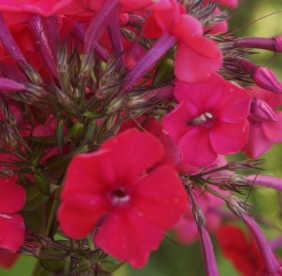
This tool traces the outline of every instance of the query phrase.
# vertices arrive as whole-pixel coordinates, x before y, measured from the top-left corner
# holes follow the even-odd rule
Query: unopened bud
[[[41,98],[48,95],[48,93],[43,87],[35,85],[28,83],[26,83],[24,84],[26,91],[28,91],[30,95]]]
[[[51,91],[55,93],[59,103],[66,106],[67,105],[69,105],[70,101],[70,99],[68,95],[63,91],[59,89],[56,85],[52,84],[50,84]]]
[[[81,136],[84,132],[84,125],[80,123],[77,123],[73,125],[68,131],[65,137],[68,139],[73,137],[77,137]]]
[[[30,65],[26,63],[21,63],[23,64],[18,64],[18,65],[21,70],[30,81],[31,83],[35,85],[39,85],[39,86],[43,84],[43,80],[37,71]]]
[[[262,49],[277,52],[282,52],[282,36],[277,36],[273,38],[249,37],[247,37],[239,38],[235,40],[234,45],[235,47],[244,48],[251,48]]]
[[[227,207],[236,215],[240,218],[243,219],[243,214],[247,213],[249,212],[249,208],[253,206],[252,205],[239,198],[235,196],[231,195],[226,201]]]
[[[264,101],[260,99],[258,99],[254,97],[252,101],[250,113],[256,118],[260,120],[273,122],[277,122],[277,117],[271,107]]]
[[[282,93],[282,86],[278,80],[277,79],[275,75],[271,70],[261,66],[258,66],[252,62],[246,59],[242,58],[236,58],[234,65],[235,67],[240,69],[248,73],[257,85],[262,88],[276,93]]]
[[[280,82],[278,80],[273,72],[269,69],[260,66],[260,67],[257,68],[252,77],[256,84],[260,87],[264,89],[268,90],[272,92],[278,93],[282,93],[282,86]]]
[[[260,165],[266,162],[266,160],[262,159],[255,160],[251,159],[249,159],[239,162],[230,162],[226,165],[226,169],[230,171],[243,170],[253,170],[260,169],[261,171]]]
[[[206,226],[206,220],[203,213],[201,209],[198,205],[193,205],[192,210],[194,218],[198,227],[198,229],[202,229],[201,228]]]

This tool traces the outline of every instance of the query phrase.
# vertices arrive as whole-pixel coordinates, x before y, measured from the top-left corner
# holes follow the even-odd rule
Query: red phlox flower
[[[264,121],[253,117],[253,116],[249,118],[250,126],[250,132],[248,141],[243,150],[249,156],[253,158],[257,158],[267,151],[274,143],[278,142],[282,142],[282,111],[276,111],[275,114],[278,120],[275,122]],[[282,103],[282,96],[266,90],[259,88],[253,88],[250,92],[253,96],[259,99],[263,100],[274,110],[279,107]]]
[[[9,252],[5,250],[0,250],[0,266],[5,268],[7,269],[11,268],[18,259],[20,256],[20,254],[14,254]]]
[[[203,28],[200,22],[195,18],[187,14],[183,6],[177,4],[176,1],[170,0],[173,4],[172,9],[153,11],[153,18],[149,20],[147,24],[144,24],[143,31],[144,36],[151,37],[155,35],[160,35],[160,28],[164,34],[166,32],[177,39],[177,52],[175,60],[175,67],[174,72],[178,79],[188,82],[199,82],[208,79],[210,75],[218,70],[222,64],[222,53],[213,41],[204,37],[203,32]],[[156,23],[160,27],[156,28]],[[152,30],[152,26],[155,28]]]
[[[174,168],[176,171],[181,172],[190,173],[194,173],[198,172],[198,167],[191,166],[187,164],[181,159],[179,150],[177,145],[163,128],[162,124],[154,117],[150,118],[147,122],[147,119],[144,115],[134,120],[130,120],[121,125],[120,132],[130,128],[138,128],[141,126],[143,130],[148,132],[153,135],[161,142],[165,152],[163,157],[160,163],[162,164],[166,164]]]
[[[82,238],[89,234],[102,216],[107,215],[94,237],[95,244],[109,254],[124,261],[129,261],[132,266],[141,267],[146,263],[151,250],[156,250],[166,230],[174,225],[185,211],[187,202],[187,195],[177,174],[172,168],[166,165],[156,166],[162,158],[164,153],[161,145],[155,137],[147,133],[142,133],[135,129],[130,129],[105,142],[97,152],[75,156],[69,165],[63,190],[61,195],[62,201],[58,214],[58,218],[62,231],[71,237],[77,239]]]
[[[25,227],[23,218],[18,214],[15,213],[23,208],[25,201],[26,196],[24,188],[19,185],[15,183],[16,178],[14,176],[7,179],[0,178],[0,226],[0,248],[5,249],[12,253],[16,253],[20,246],[23,244],[25,232]]]
[[[237,270],[245,276],[254,276],[260,270],[264,268],[264,263],[262,259],[261,255],[251,235],[246,236],[242,230],[238,227],[233,225],[222,225],[218,230],[216,234],[217,240],[225,257],[230,260]]]
[[[176,99],[181,103],[171,112],[162,118],[163,126],[178,145],[184,161],[193,166],[200,166],[208,164],[215,160],[218,154],[228,154],[240,151],[247,141],[249,129],[248,122],[246,119],[249,113],[251,98],[245,90],[226,81],[220,75],[213,75],[208,81],[201,83],[190,84],[177,80],[174,93]]]

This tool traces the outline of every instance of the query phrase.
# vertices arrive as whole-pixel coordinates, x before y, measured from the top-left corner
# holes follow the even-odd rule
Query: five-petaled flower
[[[157,165],[164,155],[164,151],[160,142],[153,136],[147,133],[142,133],[135,129],[130,129],[105,142],[97,152],[86,154],[82,154],[75,156],[69,165],[63,190],[61,194],[62,202],[58,214],[58,218],[62,231],[72,238],[79,239],[84,237],[92,231],[97,224],[98,220],[102,218],[102,223],[94,237],[95,244],[107,253],[124,261],[129,261],[132,266],[141,267],[146,263],[150,250],[156,250],[166,230],[172,227],[186,211],[187,201],[187,195],[176,172],[169,165]]]
[[[179,105],[171,112],[162,118],[164,127],[178,145],[184,161],[193,166],[200,166],[208,164],[215,160],[218,154],[230,154],[240,151],[247,141],[249,130],[249,126],[246,118],[248,117],[251,102],[251,98],[245,90],[224,80],[221,76],[214,74],[207,82],[193,84],[177,81],[174,93],[175,97],[179,102]]]

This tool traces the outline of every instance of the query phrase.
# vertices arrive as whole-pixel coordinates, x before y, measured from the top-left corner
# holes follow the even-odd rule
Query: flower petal
[[[12,253],[16,253],[20,246],[23,244],[24,240],[25,230],[24,219],[18,214],[0,214],[0,248],[5,249]]]
[[[58,219],[61,228],[63,232],[72,238],[79,239],[84,237],[92,231],[96,224],[99,218],[108,212],[111,208],[111,202],[106,198],[102,196],[89,194],[77,193],[69,194],[66,200],[64,200],[60,206],[58,213]]]
[[[275,114],[277,117],[278,121],[276,122],[262,122],[261,127],[262,125],[262,129],[265,135],[268,139],[269,140],[273,142],[282,142],[282,111],[277,111],[279,112],[275,112]]]
[[[179,141],[179,148],[185,162],[194,166],[198,166],[207,165],[217,158],[217,153],[213,149],[210,142],[209,135],[209,129],[205,127],[197,126],[199,127],[194,127],[188,131],[183,135]]]
[[[241,150],[246,144],[248,140],[249,130],[249,125],[247,119],[238,123],[234,123],[216,122],[210,129],[210,140],[212,147],[214,151],[220,154],[229,154],[237,152]]]
[[[26,196],[24,188],[13,181],[14,178],[9,179],[5,179],[1,178],[0,181],[0,213],[10,214],[18,211],[22,209],[25,203]]]
[[[100,150],[106,150],[110,149],[112,156],[112,162],[115,169],[115,174],[118,180],[123,186],[130,185],[138,176],[140,174],[161,160],[164,155],[164,151],[162,146],[158,139],[152,135],[147,133],[141,132],[135,129],[130,129],[109,140],[104,143],[100,148]],[[120,161],[122,156],[123,162]]]
[[[267,151],[273,144],[274,142],[271,141],[266,137],[262,128],[261,123],[250,124],[250,130],[249,137],[248,141],[243,150],[248,156],[253,158],[257,158]]]
[[[61,199],[67,198],[68,195],[74,193],[89,193],[94,195],[97,194],[105,194],[114,187],[116,180],[112,163],[112,156],[110,150],[100,150],[94,153],[82,154],[76,155],[72,160],[67,170],[65,183],[61,195]]]
[[[135,185],[131,194],[131,199],[132,207],[141,215],[145,217],[161,227],[162,229],[166,230],[170,228],[179,220],[181,215],[185,213],[188,200],[185,190],[176,172],[169,166],[164,165],[159,167],[141,180],[140,182]]]
[[[161,227],[139,214],[131,208],[117,208],[110,213],[94,237],[95,244],[105,252],[123,261],[127,261],[134,267],[140,267],[144,266],[148,259],[150,251],[158,248],[159,244],[163,237],[164,233]]]

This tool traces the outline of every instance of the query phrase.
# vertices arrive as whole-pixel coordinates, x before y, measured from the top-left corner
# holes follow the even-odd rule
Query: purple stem
[[[249,176],[245,176],[245,178],[249,184],[253,184],[256,185],[270,188],[282,191],[282,179],[270,176],[258,175],[247,175]]]
[[[106,27],[112,18],[115,16],[122,5],[117,1],[119,0],[105,0],[104,4],[103,5],[96,16],[94,18],[90,24],[90,25],[86,33],[85,40],[85,53],[88,54],[92,52],[96,48],[98,44],[98,40],[102,32]]]
[[[168,33],[164,33],[153,46],[137,63],[134,67],[127,75],[123,86],[120,92],[120,94],[122,94],[131,89],[136,83],[144,74],[146,72],[158,61],[160,57],[168,51],[177,41],[177,39],[169,34]]]
[[[44,29],[46,37],[54,58],[55,58],[55,62],[57,63],[58,51],[58,47],[60,40],[60,38],[57,23],[57,17],[54,15],[49,17],[43,18]]]
[[[85,39],[85,32],[82,27],[81,27],[79,23],[75,22],[72,31],[73,35],[83,43],[84,43]],[[107,62],[108,62],[109,58],[109,54],[105,51],[103,47],[101,47],[98,43],[97,46],[94,51],[95,53],[102,61]]]
[[[13,91],[26,90],[26,87],[22,84],[10,79],[2,78],[0,78],[0,90],[7,91]]]
[[[279,37],[268,38],[254,37],[245,37],[235,40],[234,46],[236,47],[243,48],[252,48],[263,49],[271,51],[277,52],[281,51],[277,42],[278,39],[279,41]]]
[[[281,246],[282,244],[282,236],[280,236],[276,238],[269,242],[270,248],[273,250]]]
[[[114,56],[115,59],[118,59],[117,68],[116,66],[117,71],[119,71],[124,63],[123,50],[122,40],[121,37],[119,25],[118,21],[117,16],[114,16],[111,21],[110,24],[107,29],[108,31],[111,43]]]
[[[58,79],[56,68],[55,58],[53,54],[47,39],[43,25],[41,17],[38,15],[33,15],[29,21],[29,26],[31,31],[33,35],[36,40],[40,54],[48,69],[52,75],[53,76],[57,79]]]
[[[17,45],[8,28],[1,13],[0,14],[0,40],[4,46],[5,48],[14,60],[19,64],[27,64],[27,62]]]
[[[18,82],[29,82],[25,75],[19,70],[13,66],[11,65],[5,64],[7,63],[0,62],[0,71],[2,76],[9,79],[12,79]]]
[[[267,272],[271,275],[278,272],[280,268],[280,266],[275,256],[272,251],[266,238],[264,234],[256,222],[246,214],[243,214],[244,221],[251,233],[256,243],[263,258],[263,259]]]
[[[202,226],[200,230],[200,235],[202,251],[204,260],[206,275],[209,276],[215,276],[219,275],[218,273],[216,261],[214,253],[212,244],[207,230],[205,226]]]

